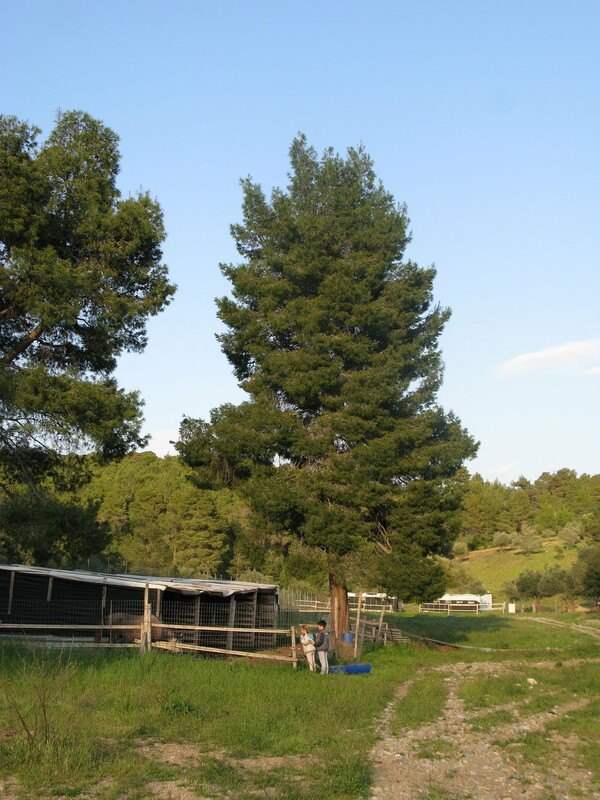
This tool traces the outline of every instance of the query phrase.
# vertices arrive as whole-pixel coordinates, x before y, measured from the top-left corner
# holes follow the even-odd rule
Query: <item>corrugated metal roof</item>
[[[134,588],[143,588],[147,585],[149,589],[157,589],[161,591],[168,589],[185,594],[198,594],[205,593],[216,594],[227,597],[237,593],[245,594],[260,590],[273,590],[278,591],[279,587],[276,585],[234,581],[194,579],[131,575],[127,574],[110,574],[77,570],[72,571],[59,569],[36,567],[21,565],[0,565],[0,569],[28,574],[45,575],[66,580]]]

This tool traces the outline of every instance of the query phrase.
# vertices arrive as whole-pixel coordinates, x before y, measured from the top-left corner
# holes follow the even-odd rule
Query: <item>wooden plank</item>
[[[219,654],[270,660],[276,660],[291,663],[295,662],[293,658],[274,654],[256,653],[241,651],[228,650],[224,648],[217,648],[188,644],[178,644],[174,647],[168,643],[160,642],[153,642],[152,648],[168,650],[184,650],[208,652]]]
[[[150,651],[151,647],[152,639],[151,614],[151,604],[147,601],[144,606],[144,610],[143,619],[141,624],[140,637],[140,653],[144,654]],[[146,588],[145,597],[148,598],[148,584],[146,584]]]
[[[386,607],[382,606],[380,615],[378,628],[376,636],[376,640],[377,644],[381,639],[382,635],[384,620],[385,608]]]
[[[208,626],[176,625],[165,623],[152,623],[152,627],[179,630],[204,631],[242,633],[254,633],[280,635],[289,635],[291,629],[272,629],[232,628]],[[42,630],[46,629],[51,630],[101,630],[107,626],[92,624],[55,624],[9,623],[0,622],[0,629],[23,629]],[[139,630],[140,625],[119,625],[115,624],[108,626],[114,630]]]
[[[185,631],[185,630],[196,631],[194,630],[205,631],[222,632],[245,633],[276,634],[290,634],[290,628],[283,629],[265,628],[245,628],[221,626],[203,626],[189,625],[161,622],[162,623],[154,622],[152,627],[161,628],[166,628]]]

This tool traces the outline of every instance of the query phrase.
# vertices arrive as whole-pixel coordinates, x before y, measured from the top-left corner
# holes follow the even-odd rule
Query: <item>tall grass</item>
[[[157,795],[157,787],[177,786],[201,797],[247,800],[262,795],[281,800],[348,800],[368,796],[371,777],[369,752],[377,734],[376,718],[392,699],[399,686],[425,669],[453,662],[489,659],[489,654],[467,650],[445,650],[399,645],[364,653],[373,666],[370,675],[319,675],[285,665],[204,659],[158,652],[142,657],[133,652],[79,651],[56,653],[4,645],[0,649],[0,794],[6,781],[16,782],[10,796],[24,799],[54,796],[84,796],[100,800],[136,800]],[[476,646],[499,637],[522,661],[523,625],[510,618],[494,629],[482,617],[457,620],[402,615],[402,624],[442,639],[445,632]],[[394,728],[417,726],[440,715],[446,693],[440,675],[419,677],[400,705]],[[533,652],[545,651],[549,634],[566,648],[561,657],[584,651],[580,635],[529,624],[527,643]],[[572,691],[589,691],[593,666],[589,672],[582,671],[574,684],[566,668],[544,674],[540,683],[555,695],[569,685]],[[588,762],[594,763],[594,742],[584,737]],[[505,687],[494,700],[499,702],[511,694]],[[583,711],[578,726],[589,725]],[[497,658],[510,658],[505,649]],[[585,644],[598,650],[597,641]],[[417,700],[427,696],[427,705]]]
[[[290,760],[286,770],[287,797],[291,779],[297,798],[310,797],[322,784],[329,787],[323,797],[354,797],[367,790],[370,779],[367,751],[374,738],[373,719],[392,697],[396,684],[414,669],[415,651],[389,648],[374,655],[377,665],[371,676],[322,676],[285,666],[206,660],[153,652],[143,658],[125,653],[47,653],[2,647],[0,651],[0,675],[6,699],[0,711],[0,777],[15,776],[31,798],[45,792],[77,795],[95,785],[99,797],[144,797],[149,782],[184,778],[189,785],[212,785],[211,771],[219,774],[219,783],[238,784],[234,795],[241,798],[274,777],[243,769],[243,760],[259,758]],[[193,747],[193,756],[184,764],[173,764],[150,755],[163,742]],[[103,795],[102,782],[108,774],[110,778]],[[33,730],[35,745],[29,740]]]

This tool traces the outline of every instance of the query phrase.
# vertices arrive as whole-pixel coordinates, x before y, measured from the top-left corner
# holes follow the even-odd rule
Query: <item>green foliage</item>
[[[542,579],[543,573],[535,571],[530,569],[526,569],[518,576],[515,584],[520,598],[532,599],[536,610],[539,610],[539,601],[542,596],[550,596],[545,594]],[[550,592],[552,595],[554,592]]]
[[[235,520],[236,502],[230,489],[212,490],[199,489],[194,483],[192,471],[176,457],[159,458],[150,452],[131,455],[120,462],[98,468],[91,482],[80,491],[82,502],[92,502],[98,507],[98,520],[107,526],[112,536],[111,552],[122,560],[130,572],[166,574],[199,577],[225,573],[230,553],[232,540],[240,525]]]
[[[464,564],[453,561],[448,561],[446,567],[447,574],[446,583],[448,591],[459,593],[478,594],[485,594],[487,590],[486,586],[479,579],[474,576],[465,568]],[[438,593],[437,597],[441,596]]]
[[[588,597],[600,599],[600,544],[596,544],[584,549],[579,553],[577,561],[574,566],[573,571],[574,577],[581,589],[581,593]]]
[[[321,589],[327,585],[328,576],[327,567],[327,559],[325,553],[317,549],[305,546],[302,542],[296,541],[290,543],[280,579],[281,583],[288,586],[301,585],[309,586],[316,590]],[[359,581],[356,585],[363,585]]]
[[[568,611],[574,610],[580,587],[573,574],[557,566],[553,566],[540,571],[526,569],[519,575],[514,583],[505,585],[505,590],[511,593],[512,598],[529,599],[533,601],[534,610],[539,611],[541,598],[561,595]]]
[[[582,523],[573,521],[566,524],[559,532],[559,536],[565,547],[570,548],[575,547],[582,537]]]
[[[167,305],[174,291],[162,262],[161,244],[165,235],[160,207],[146,192],[122,200],[116,185],[119,163],[116,134],[84,112],[59,113],[56,126],[44,143],[38,146],[39,130],[12,117],[0,117],[0,432],[0,467],[20,467],[24,474],[35,479],[46,450],[95,448],[106,457],[119,457],[142,442],[140,401],[136,393],[123,393],[111,377],[121,352],[142,350],[146,343],[146,320]]]
[[[452,557],[460,559],[466,556],[469,550],[467,545],[465,541],[461,539],[455,542],[452,549]]]
[[[466,541],[471,549],[476,549],[487,546],[492,543],[493,532],[511,526],[511,515],[508,508],[506,487],[497,482],[493,483],[486,482],[476,473],[469,482],[468,489],[464,498],[461,525],[461,538]]]
[[[268,535],[279,535],[284,551],[294,539],[327,555],[329,572],[339,585],[345,585],[359,553],[374,569],[370,581],[384,585],[403,580],[421,559],[420,577],[408,594],[427,593],[440,576],[435,563],[426,559],[427,554],[448,552],[458,528],[457,512],[466,476],[460,465],[476,453],[476,446],[456,418],[435,403],[442,370],[438,342],[449,311],[433,304],[434,268],[422,269],[402,256],[409,240],[407,214],[375,178],[371,160],[362,148],[349,150],[346,159],[327,150],[321,159],[301,135],[292,143],[290,181],[286,190],[274,189],[269,202],[258,184],[243,180],[243,223],[231,226],[242,263],[220,267],[232,285],[232,296],[218,299],[218,314],[227,329],[218,338],[249,400],[236,407],[227,405],[213,411],[210,421],[184,419],[177,448],[188,463],[198,469],[202,480],[238,483]]]
[[[423,555],[421,548],[417,547],[408,547],[399,545],[397,550],[389,556],[381,555],[375,573],[378,577],[376,588],[386,592],[391,595],[396,595],[406,602],[429,602],[435,600],[443,594],[447,584],[447,575],[439,559]]]
[[[511,547],[513,542],[513,538],[511,534],[505,531],[499,531],[494,533],[492,543],[494,547]]]
[[[48,488],[44,490],[29,491],[23,490],[14,494],[0,506],[0,560],[6,563],[42,564],[68,568],[75,562],[81,561],[103,550],[109,542],[108,528],[96,519],[96,505],[89,502],[83,507],[68,499],[64,499]]]
[[[474,475],[467,485],[463,508],[460,537],[472,549],[484,548],[490,545],[505,547],[513,546],[532,552],[538,552],[542,541],[559,535],[567,547],[575,547],[580,540],[600,538],[600,476],[578,475],[572,470],[562,469],[555,473],[543,473],[533,484],[523,478],[508,486],[495,482],[486,482],[478,475]],[[510,544],[506,536],[507,530],[513,538]]]
[[[536,533],[534,529],[527,523],[523,523],[520,534],[514,537],[512,543],[522,550],[525,553],[537,553],[543,551],[544,543],[542,537]]]

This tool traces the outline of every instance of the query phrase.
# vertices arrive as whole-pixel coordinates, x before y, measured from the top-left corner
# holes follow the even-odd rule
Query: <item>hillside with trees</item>
[[[578,475],[573,470],[562,469],[554,473],[543,473],[534,483],[522,478],[507,486],[498,482],[486,482],[478,474],[471,478],[464,498],[460,534],[454,547],[464,552],[492,546],[505,546],[512,544],[533,552],[544,539],[558,537],[566,547],[574,546],[578,541],[587,540],[600,541],[600,476]]]
[[[486,482],[477,474],[471,478],[464,498],[462,528],[453,548],[453,560],[447,562],[448,580],[456,591],[477,591],[488,590],[501,597],[529,603],[539,609],[544,598],[560,598],[559,606],[572,610],[576,606],[578,597],[596,598],[600,593],[595,576],[594,568],[600,543],[600,476],[578,475],[572,470],[562,469],[554,473],[543,473],[534,483],[521,478],[510,485]]]

